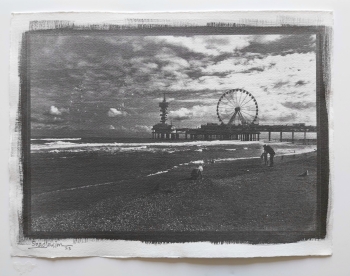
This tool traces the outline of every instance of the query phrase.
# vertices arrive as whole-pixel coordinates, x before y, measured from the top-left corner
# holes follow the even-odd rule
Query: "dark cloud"
[[[240,54],[251,53],[258,53],[265,56],[270,55],[284,55],[296,53],[305,53],[314,52],[315,48],[314,35],[284,35],[279,39],[266,43],[259,42],[259,40],[251,42],[249,46],[239,50]]]
[[[237,53],[223,53],[218,55],[214,57],[213,57],[212,61],[215,65],[216,64],[220,62],[237,56]]]
[[[277,117],[276,120],[280,122],[292,122],[296,120],[297,118],[297,114],[293,113],[288,114],[282,115]]]
[[[302,80],[300,80],[296,82],[295,85],[296,86],[303,86],[307,84],[307,82]]]
[[[276,82],[273,86],[273,88],[281,88],[281,87],[286,85],[290,82],[286,81],[278,81],[280,82]]]
[[[316,107],[316,103],[314,102],[292,102],[289,101],[282,103],[282,105],[288,108],[293,109],[299,110],[308,109],[314,109]]]
[[[254,67],[250,68],[246,70],[238,72],[239,73],[248,73],[259,72],[263,72],[265,69],[265,67]]]
[[[272,55],[314,51],[308,36],[284,36],[276,41],[266,42],[262,37],[251,40],[251,45],[235,52],[228,47],[230,40],[224,37],[213,37],[203,38],[204,48],[199,52],[184,46],[180,43],[150,37],[99,35],[69,35],[65,36],[34,34],[31,40],[30,64],[32,127],[40,129],[44,128],[53,129],[63,128],[92,130],[101,129],[130,132],[147,131],[149,122],[159,122],[159,106],[153,99],[161,97],[163,92],[175,92],[170,96],[178,99],[171,104],[171,109],[179,112],[171,114],[174,120],[181,120],[201,118],[208,115],[199,107],[193,110],[193,106],[216,105],[207,99],[218,99],[222,92],[208,89],[200,90],[193,89],[193,83],[211,83],[214,79],[219,86],[233,71],[233,67],[239,68],[236,73],[257,73],[262,72],[276,65],[275,63],[266,63],[259,61],[268,55]],[[225,60],[229,60],[228,70],[219,66],[219,70],[210,70],[210,66],[216,65]],[[287,83],[277,81],[274,88],[278,88]],[[205,107],[209,114],[215,116],[215,111]],[[213,49],[219,45],[223,46],[222,51]],[[293,108],[287,101],[285,107]],[[296,86],[305,85],[297,81]],[[267,85],[263,89],[268,93]]]

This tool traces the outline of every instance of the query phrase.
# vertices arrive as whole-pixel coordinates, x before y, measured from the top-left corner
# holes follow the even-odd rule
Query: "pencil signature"
[[[52,248],[56,249],[57,248],[63,248],[66,250],[71,250],[73,246],[72,244],[64,244],[64,243],[53,240],[47,241],[41,241],[33,240],[30,247],[27,249],[34,249],[38,248],[43,249]]]

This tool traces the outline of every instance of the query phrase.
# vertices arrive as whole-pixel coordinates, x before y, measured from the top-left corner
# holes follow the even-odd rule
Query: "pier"
[[[268,136],[268,141],[272,141],[271,136],[272,133],[279,133],[279,137],[278,141],[283,142],[303,142],[304,144],[317,141],[314,139],[307,139],[307,133],[317,133],[317,127],[304,124],[305,123],[296,123],[288,125],[261,125],[256,123],[257,119],[258,109],[257,103],[254,97],[247,91],[240,89],[236,89],[225,92],[218,102],[217,113],[220,123],[210,123],[204,124],[197,128],[177,128],[171,124],[167,124],[167,109],[169,104],[166,100],[165,94],[162,102],[159,103],[161,121],[152,127],[152,139],[171,140],[229,140],[252,141],[260,141],[261,133],[266,133]],[[251,97],[251,101],[254,105],[247,110],[255,109],[253,115],[248,115],[244,108],[246,106],[242,103],[241,107],[237,102],[237,107],[234,108],[230,116],[220,115],[221,106],[223,97],[230,93],[241,93],[247,97]],[[303,133],[303,139],[295,139],[295,133]],[[287,138],[283,135],[290,132],[292,138]],[[249,121],[248,117],[253,118]],[[233,97],[229,99],[235,99]]]
[[[203,125],[199,128],[175,128],[174,126],[166,124],[162,125],[160,124],[155,128],[153,130],[152,135],[152,139],[178,140],[180,139],[189,140],[229,140],[252,141],[259,141],[261,133],[267,133],[269,142],[271,139],[271,133],[279,133],[279,142],[294,142],[302,140],[305,144],[311,141],[307,138],[307,133],[316,133],[318,129],[314,126],[308,126],[300,125],[296,126],[280,125],[256,125],[243,127],[241,126],[231,126],[229,127],[225,125],[211,124]],[[303,139],[295,139],[295,133],[303,133]],[[284,138],[284,133],[291,133],[291,138]]]

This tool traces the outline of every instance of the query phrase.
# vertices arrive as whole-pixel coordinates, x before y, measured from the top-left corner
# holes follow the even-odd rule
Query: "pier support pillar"
[[[294,143],[294,131],[292,131],[292,143]]]
[[[280,133],[280,142],[282,142],[282,130]]]
[[[257,140],[260,141],[260,134],[258,132],[257,136]]]
[[[269,131],[269,133],[268,138],[270,142],[271,140],[271,131]]]
[[[304,144],[306,144],[306,131],[304,131]]]

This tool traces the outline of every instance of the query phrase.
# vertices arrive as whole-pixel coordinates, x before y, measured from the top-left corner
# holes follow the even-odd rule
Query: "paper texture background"
[[[21,170],[19,157],[20,139],[16,126],[19,97],[19,86],[18,67],[21,37],[23,33],[28,30],[30,21],[51,20],[63,20],[72,21],[77,24],[130,24],[130,18],[152,19],[161,24],[165,18],[174,25],[205,25],[209,22],[222,22],[235,23],[242,19],[249,20],[258,25],[264,24],[271,26],[282,24],[287,24],[303,26],[308,25],[317,25],[332,26],[332,14],[327,12],[268,12],[262,13],[242,12],[238,13],[222,12],[214,13],[170,13],[164,14],[160,13],[128,14],[106,13],[64,13],[42,14],[22,14],[14,15],[12,22],[11,43],[10,95],[11,141],[10,174],[11,187],[10,192],[11,208],[10,217],[12,252],[13,256],[58,257],[98,256],[123,258],[136,257],[168,257],[172,258],[187,257],[210,258],[239,257],[303,256],[316,255],[331,255],[331,237],[330,226],[332,205],[329,201],[327,238],[323,240],[307,241],[288,244],[264,245],[234,244],[214,244],[207,242],[162,244],[151,244],[134,241],[90,240],[75,240],[71,239],[55,240],[40,240],[22,239],[21,234],[20,219],[22,215],[22,202],[23,196],[21,186]],[[331,146],[329,151],[332,157]],[[32,248],[37,246],[45,248]],[[331,105],[327,104],[330,110]],[[332,122],[330,117],[330,126]]]

